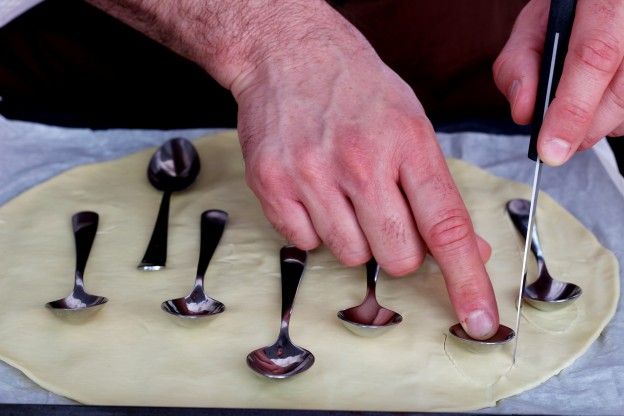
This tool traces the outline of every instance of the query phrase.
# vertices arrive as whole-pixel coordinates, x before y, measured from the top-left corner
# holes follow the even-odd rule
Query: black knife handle
[[[554,97],[562,72],[574,19],[576,4],[577,0],[551,0],[546,36],[540,71],[536,100],[533,117],[528,157],[536,162],[538,157],[537,146],[537,141],[547,107]]]

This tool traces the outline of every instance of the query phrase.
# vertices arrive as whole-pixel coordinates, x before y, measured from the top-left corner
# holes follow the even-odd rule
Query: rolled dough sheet
[[[473,354],[457,347],[447,335],[447,328],[456,322],[438,267],[429,259],[417,273],[398,280],[382,275],[378,290],[381,303],[403,314],[405,322],[380,338],[360,338],[347,331],[336,318],[336,311],[360,303],[365,291],[365,269],[341,267],[325,248],[311,253],[293,313],[291,333],[294,342],[314,352],[317,362],[307,373],[278,383],[258,377],[245,366],[247,352],[273,342],[279,327],[280,291],[278,248],[285,242],[270,226],[243,180],[243,167],[235,131],[196,141],[203,169],[194,187],[171,198],[168,268],[158,272],[143,272],[135,269],[149,239],[161,195],[149,185],[145,173],[151,149],[116,161],[76,168],[31,189],[0,208],[0,343],[0,357],[48,390],[87,404],[408,411],[458,411],[494,406],[499,399],[525,391],[563,370],[585,351],[614,314],[619,293],[617,260],[573,217],[544,193],[539,199],[538,222],[550,271],[558,278],[579,284],[585,292],[575,305],[560,312],[544,313],[525,307],[517,367],[510,368],[510,348],[489,354]],[[502,323],[512,327],[515,315],[514,300],[521,266],[522,242],[505,213],[506,200],[530,195],[527,186],[499,178],[461,161],[448,161],[478,231],[494,246],[488,269],[498,300]],[[230,212],[230,221],[206,275],[206,292],[226,304],[226,311],[210,321],[185,326],[159,309],[161,301],[187,294],[193,282],[199,246],[199,215],[212,207]],[[89,321],[76,322],[59,318],[42,306],[48,301],[65,296],[71,288],[75,257],[69,216],[82,209],[100,212],[100,225],[86,270],[86,288],[92,293],[109,297],[109,303]]]

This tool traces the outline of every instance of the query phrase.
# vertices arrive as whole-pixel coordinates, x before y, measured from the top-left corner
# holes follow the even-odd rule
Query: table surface
[[[178,131],[122,130],[93,131],[85,129],[68,129],[7,120],[0,116],[0,204],[4,203],[25,190],[74,166],[117,158],[160,143],[171,137],[181,136],[193,139],[216,131],[199,129]],[[503,400],[494,408],[484,409],[482,413],[561,414],[622,414],[624,408],[624,357],[624,312],[621,298],[615,317],[588,351],[568,368],[538,387],[516,396]],[[624,211],[624,182],[611,165],[605,168],[604,160],[610,158],[604,144],[598,152],[590,151],[578,154],[564,167],[544,170],[542,188],[573,214],[596,235],[603,245],[613,251],[620,262],[624,259],[624,221],[621,216]],[[526,157],[528,137],[469,132],[439,134],[440,143],[447,156],[460,158],[477,165],[496,175],[525,183],[531,183],[533,165]],[[45,391],[29,380],[17,370],[0,362],[0,403],[57,404],[72,404],[70,400]],[[0,414],[85,414],[101,415],[116,414],[143,414],[145,409],[121,408],[88,408],[72,406],[0,406]],[[188,414],[226,414],[247,415],[274,414],[275,411],[242,410],[198,409]],[[152,409],[150,414],[168,415],[171,409]],[[322,414],[318,412],[283,411],[279,414]],[[348,414],[343,412],[324,412],[331,415]]]

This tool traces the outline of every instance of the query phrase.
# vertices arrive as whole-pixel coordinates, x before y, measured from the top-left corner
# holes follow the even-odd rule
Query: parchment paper
[[[94,132],[89,130],[59,128],[5,120],[0,117],[0,204],[40,182],[76,165],[112,159],[144,148],[156,145],[173,136],[180,135],[192,139],[209,133],[215,130],[190,130],[175,132],[112,130]],[[503,401],[495,408],[485,409],[490,413],[546,413],[621,414],[624,407],[624,398],[620,392],[624,391],[624,328],[621,300],[616,316],[599,339],[588,352],[562,373],[537,388]],[[591,230],[605,246],[612,250],[620,261],[624,256],[624,232],[624,198],[607,174],[601,162],[593,152],[587,152],[577,155],[567,166],[557,169],[544,169],[543,188]],[[440,134],[440,141],[447,155],[464,159],[500,176],[529,183],[532,173],[532,165],[526,157],[527,138],[520,136],[500,136],[477,133]],[[9,366],[0,363],[0,402],[15,403],[70,403],[66,399],[47,393]]]

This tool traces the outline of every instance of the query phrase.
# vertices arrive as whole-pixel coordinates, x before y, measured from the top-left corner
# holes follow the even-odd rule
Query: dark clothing
[[[236,123],[236,104],[229,94],[197,66],[81,0],[47,0],[0,30],[0,113],[9,118],[32,120],[51,124],[100,128],[116,127],[173,128],[208,126],[234,127]],[[505,42],[516,16],[527,0],[447,0],[425,1],[403,0],[353,0],[332,2],[335,8],[356,25],[370,41],[383,60],[411,85],[433,121],[508,118],[508,105],[492,82],[491,65]]]

